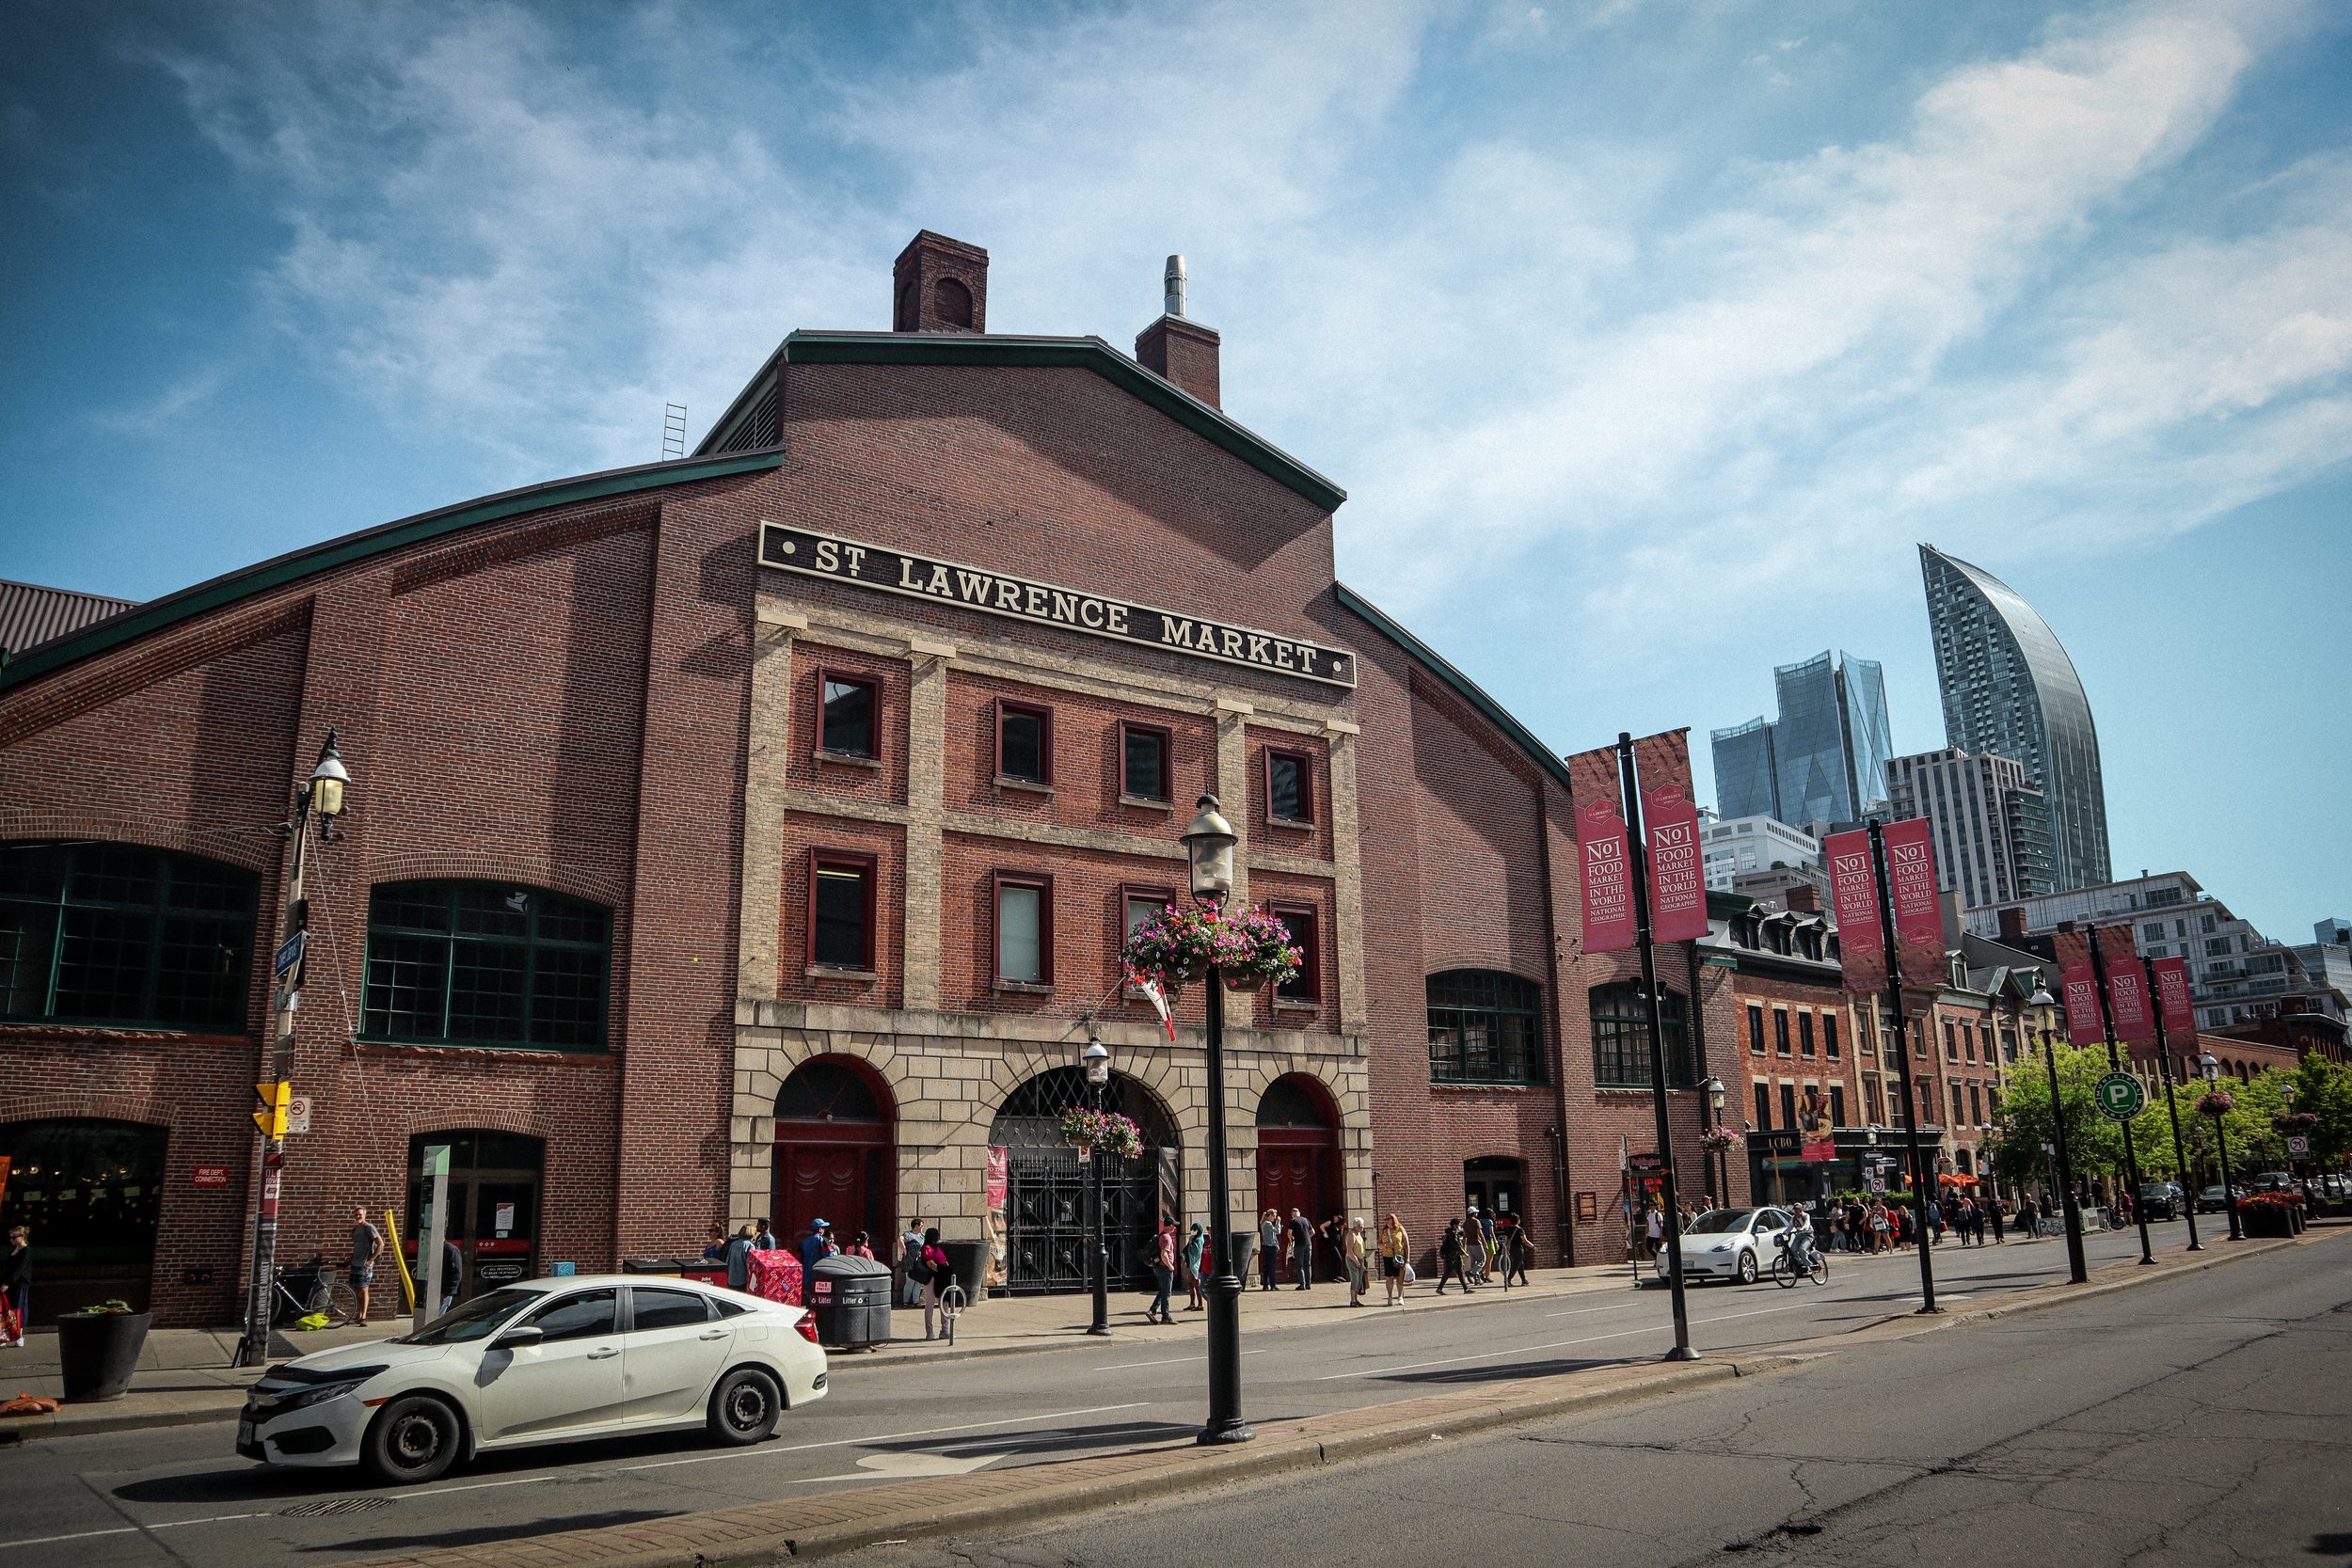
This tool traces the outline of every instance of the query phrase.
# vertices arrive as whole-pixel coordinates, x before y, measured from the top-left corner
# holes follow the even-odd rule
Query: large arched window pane
[[[402,1042],[600,1050],[606,1042],[611,915],[601,906],[543,890],[483,882],[439,881],[384,884],[374,889],[371,904],[362,1029],[371,1037]]]
[[[125,844],[40,844],[0,846],[0,1016],[14,1021],[199,1030],[239,1030],[245,1026],[257,878],[250,872],[193,857]]]
[[[1651,1085],[1647,1017],[1638,984],[1623,981],[1591,989],[1590,1015],[1595,1053],[1595,1081],[1597,1085],[1645,1087]],[[1689,1087],[1693,1084],[1684,997],[1661,987],[1660,1002],[1667,1084],[1674,1087]]]
[[[1505,973],[1464,970],[1430,975],[1426,987],[1431,1080],[1438,1083],[1545,1084],[1548,1080],[1540,1019],[1541,990],[1535,984]]]

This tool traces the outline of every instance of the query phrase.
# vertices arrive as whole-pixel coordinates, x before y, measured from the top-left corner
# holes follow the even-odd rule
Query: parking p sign
[[[2102,1076],[2094,1085],[2094,1098],[2098,1110],[2108,1118],[2121,1122],[2129,1121],[2144,1108],[2146,1101],[2145,1091],[2138,1080],[2128,1073],[2118,1071]]]

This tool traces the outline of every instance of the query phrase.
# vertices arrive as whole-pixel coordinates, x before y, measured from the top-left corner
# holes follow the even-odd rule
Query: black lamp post
[[[1221,972],[1212,963],[1206,974],[1209,1204],[1212,1227],[1210,1238],[1215,1271],[1207,1285],[1209,1391],[1209,1419],[1196,1439],[1201,1445],[1247,1442],[1256,1435],[1241,1415],[1239,1299],[1242,1288],[1232,1248],[1232,1210],[1227,1149],[1226,1090],[1223,1055],[1224,986]],[[1220,910],[1232,892],[1236,833],[1220,811],[1217,798],[1211,793],[1198,799],[1199,814],[1182,836],[1190,859],[1190,890],[1197,903],[1213,911]]]
[[[1709,1129],[1720,1129],[1724,1127],[1723,1115],[1726,1095],[1726,1086],[1719,1077],[1709,1076],[1703,1085],[1706,1102],[1709,1109]],[[1727,1146],[1715,1150],[1716,1164],[1715,1203],[1724,1208],[1732,1207],[1727,1180]]]
[[[1088,1193],[1092,1316],[1088,1334],[1105,1338],[1110,1332],[1107,1321],[1107,1281],[1108,1257],[1104,1229],[1104,1205],[1103,1158],[1100,1148],[1089,1148]],[[1109,1053],[1097,1036],[1091,1035],[1081,1056],[1091,1109],[1102,1114],[1109,1078]]]
[[[2236,1241],[2243,1239],[2229,1160],[2222,1115],[2217,1111],[2213,1116],[2226,1212],[2228,1216],[2230,1240]],[[2208,1093],[2217,1092],[2220,1076],[2220,1062],[2208,1052],[2200,1054],[2199,1067],[2201,1076],[2208,1085]]]
[[[2071,1283],[2087,1283],[2088,1273],[2066,1123],[2055,1057],[2056,1042],[2048,1022],[2048,1010],[2057,1006],[2056,998],[2043,987],[2038,989],[2027,1004],[2040,1011],[2040,1029],[2048,1080],[2055,1143],[2059,1173],[2060,1192]]]

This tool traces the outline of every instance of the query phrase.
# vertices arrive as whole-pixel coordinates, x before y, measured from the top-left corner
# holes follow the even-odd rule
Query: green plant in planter
[[[118,1298],[111,1298],[104,1302],[78,1308],[60,1315],[77,1318],[132,1314],[135,1309],[126,1302]]]

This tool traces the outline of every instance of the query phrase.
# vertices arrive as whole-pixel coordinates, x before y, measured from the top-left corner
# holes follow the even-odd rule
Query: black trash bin
[[[630,1258],[622,1259],[622,1272],[632,1275],[678,1275],[684,1274],[685,1260],[674,1258]]]
[[[824,1345],[844,1348],[865,1348],[890,1341],[894,1275],[888,1266],[866,1258],[840,1255],[822,1259],[810,1270],[804,1282],[805,1299],[817,1323],[819,1341]]]

